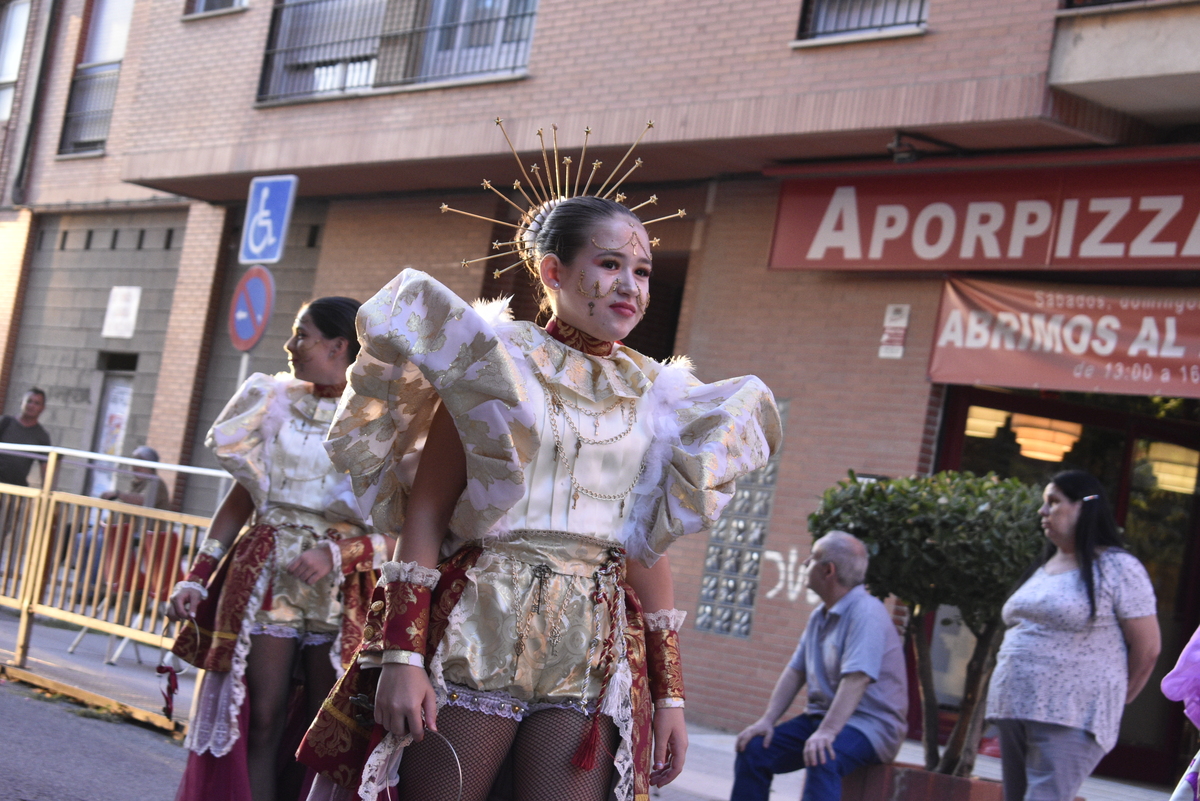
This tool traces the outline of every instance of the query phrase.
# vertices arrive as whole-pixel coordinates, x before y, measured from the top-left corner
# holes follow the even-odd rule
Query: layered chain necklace
[[[607,446],[621,441],[630,434],[636,421],[636,408],[633,400],[619,397],[606,408],[600,411],[585,409],[562,398],[558,391],[538,375],[538,379],[546,394],[549,421],[554,441],[554,457],[567,473],[571,485],[572,509],[576,509],[579,498],[584,495],[595,500],[620,503],[619,516],[624,517],[626,500],[645,472],[647,455],[644,453],[637,475],[623,492],[612,494],[598,492],[580,484],[575,475],[572,462],[567,456],[557,419],[560,414],[575,437],[574,454],[577,461],[583,445],[596,446]],[[600,419],[614,411],[618,410],[625,425],[624,430],[613,436],[602,439],[598,438]],[[576,411],[592,419],[595,437],[585,437],[579,430],[568,410]]]

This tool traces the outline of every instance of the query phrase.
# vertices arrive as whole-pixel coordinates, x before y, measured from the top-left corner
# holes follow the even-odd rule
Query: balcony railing
[[[72,83],[65,116],[59,152],[63,154],[85,153],[103,150],[107,139],[120,71],[121,61],[78,66]]]
[[[340,94],[361,90],[449,79],[517,73],[527,65],[537,0],[296,0],[277,3],[273,10],[272,29],[259,88],[259,101]]]
[[[806,0],[803,7],[798,39],[808,39],[836,35],[882,31],[892,28],[921,26],[926,22],[926,0]]]
[[[1067,9],[1119,4],[1122,3],[1133,2],[1136,0],[1063,0],[1063,8]]]

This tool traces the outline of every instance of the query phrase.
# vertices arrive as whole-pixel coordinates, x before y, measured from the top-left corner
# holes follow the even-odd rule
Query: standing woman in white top
[[[1154,593],[1147,572],[1138,559],[1123,548],[1117,527],[1100,482],[1088,473],[1076,470],[1057,473],[1044,490],[1040,516],[1048,542],[1040,558],[1006,603],[1001,614],[1007,628],[989,690],[986,716],[999,728],[1005,801],[1070,801],[1103,756],[1115,746],[1124,705],[1136,698],[1149,678],[1161,648]]]

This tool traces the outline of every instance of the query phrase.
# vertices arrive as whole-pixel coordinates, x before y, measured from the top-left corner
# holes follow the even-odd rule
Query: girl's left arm
[[[1130,704],[1143,689],[1153,670],[1161,650],[1161,636],[1157,616],[1150,615],[1141,617],[1123,619],[1119,621],[1128,650],[1128,687],[1125,702]]]
[[[653,786],[663,787],[677,777],[682,770],[688,745],[683,707],[656,708],[653,723],[654,741],[653,767],[649,781]],[[673,609],[674,605],[673,583],[668,557],[664,555],[653,566],[648,568],[635,558],[628,561],[627,576],[629,584],[637,595],[645,611],[650,612]]]

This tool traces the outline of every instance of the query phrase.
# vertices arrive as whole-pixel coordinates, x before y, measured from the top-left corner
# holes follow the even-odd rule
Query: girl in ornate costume
[[[310,722],[358,644],[376,569],[389,555],[395,540],[368,531],[351,491],[349,478],[335,470],[322,445],[358,346],[352,323],[360,303],[348,298],[326,296],[301,308],[286,348],[292,373],[254,374],[239,389],[209,431],[206,443],[237,481],[212,520],[208,535],[188,574],[172,594],[170,616],[195,624],[183,626],[173,652],[206,671],[185,744],[191,752],[176,801],[280,801],[301,797],[304,768],[290,758],[298,735],[286,736],[289,711],[304,716],[300,728]],[[298,660],[304,675],[304,696],[293,699],[293,672]]]
[[[509,319],[504,302],[473,308],[426,274],[406,269],[362,308],[358,325],[363,346],[328,442],[333,461],[348,471],[380,529],[401,532],[395,561],[384,565],[356,665],[344,676],[305,737],[299,758],[320,772],[309,800],[373,799],[397,778],[401,800],[486,799],[507,759],[506,787],[495,791],[520,801],[647,801],[651,785],[663,786],[680,773],[687,745],[677,634],[685,615],[676,609],[666,548],[674,539],[713,526],[734,490],[734,479],[765,464],[780,435],[778,414],[769,390],[754,376],[702,385],[684,359],[662,364],[619,343],[644,316],[649,302],[650,240],[634,212],[609,199],[568,195],[555,169],[550,193],[525,214],[513,244],[540,282],[553,315],[546,328]]]

